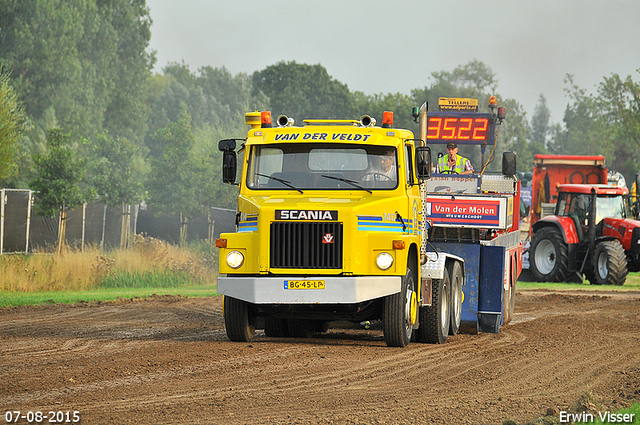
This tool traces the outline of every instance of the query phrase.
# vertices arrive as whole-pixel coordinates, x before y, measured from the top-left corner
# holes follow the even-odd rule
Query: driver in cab
[[[397,174],[395,160],[395,150],[386,150],[383,155],[375,156],[372,160],[372,169],[362,177],[361,181],[371,181],[385,183],[395,183],[397,179]]]
[[[472,164],[468,159],[458,155],[458,148],[456,142],[449,142],[446,146],[447,154],[441,157],[438,162],[438,172],[441,173],[466,174],[473,174],[474,170]]]

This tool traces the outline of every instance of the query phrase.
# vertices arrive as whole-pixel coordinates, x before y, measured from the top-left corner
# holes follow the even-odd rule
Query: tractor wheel
[[[436,343],[442,344],[446,342],[449,332],[451,314],[449,310],[450,304],[449,300],[450,284],[450,278],[448,273],[445,273],[443,279],[433,281],[432,294],[432,305],[428,307],[420,307],[420,326],[416,333],[417,342]]]
[[[272,316],[267,316],[265,319],[265,329],[264,329],[266,337],[274,337],[278,338],[285,337],[290,337],[286,319],[279,318]]]
[[[451,266],[450,281],[451,286],[450,307],[449,307],[451,316],[450,319],[449,335],[456,335],[460,327],[462,307],[462,287],[463,281],[462,268],[459,262],[455,261]]]
[[[250,303],[230,297],[224,296],[224,315],[226,331],[227,335],[231,341],[238,342],[248,342],[253,339],[255,332],[255,320],[254,307]]]
[[[564,241],[560,230],[554,227],[545,227],[537,231],[533,236],[530,249],[529,261],[530,263],[530,270],[535,280],[539,282],[562,282],[566,280],[568,265],[568,250],[567,245]]]
[[[408,265],[406,274],[402,281],[402,287],[400,292],[386,297],[384,301],[383,320],[383,334],[386,344],[391,347],[404,347],[410,343],[413,331],[413,326],[417,316],[417,294],[415,291],[415,281],[413,272]]]
[[[628,268],[625,251],[621,244],[618,240],[611,240],[598,243],[594,251],[593,260],[593,267],[596,284],[603,285],[624,285],[628,272]]]

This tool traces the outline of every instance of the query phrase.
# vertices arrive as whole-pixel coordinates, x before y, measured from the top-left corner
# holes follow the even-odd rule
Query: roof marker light
[[[500,121],[504,120],[506,115],[506,111],[505,107],[501,106],[502,107],[498,107],[497,117]]]
[[[261,127],[264,128],[270,128],[272,127],[272,123],[271,112],[269,111],[262,111],[261,114]]]
[[[383,114],[383,121],[382,128],[391,128],[393,125],[393,112],[391,111],[384,111]]]

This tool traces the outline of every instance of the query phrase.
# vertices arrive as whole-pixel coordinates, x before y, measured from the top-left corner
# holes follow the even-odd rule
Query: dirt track
[[[0,309],[0,420],[4,421],[5,411],[78,411],[83,424],[167,423],[378,423],[499,424],[506,418],[523,421],[545,414],[549,407],[567,410],[584,391],[591,391],[612,410],[640,400],[640,293],[589,294],[518,291],[515,321],[502,329],[500,334],[457,335],[441,346],[412,343],[405,349],[386,348],[380,332],[338,329],[313,339],[272,339],[260,334],[252,344],[230,343],[225,336],[220,299],[187,299],[173,297],[111,303]]]

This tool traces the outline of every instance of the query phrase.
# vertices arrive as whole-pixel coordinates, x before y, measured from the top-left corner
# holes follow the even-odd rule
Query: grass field
[[[202,297],[217,296],[216,287],[215,283],[210,285],[202,285],[178,287],[167,287],[163,288],[153,287],[121,288],[102,288],[79,291],[51,291],[29,292],[20,292],[0,291],[0,308],[14,306],[60,303],[73,303],[97,301],[114,301],[120,299],[133,299],[150,297],[156,295],[172,295],[188,297]]]
[[[82,301],[108,301],[120,298],[141,298],[153,295],[178,295],[192,297],[204,297],[216,295],[217,265],[217,250],[209,244],[199,244],[181,248],[156,239],[137,236],[130,249],[105,252],[95,249],[88,249],[83,252],[67,249],[59,255],[0,255],[0,307],[49,303],[72,303]],[[586,283],[543,283],[526,281],[527,274],[523,273],[517,285],[518,290],[535,290],[544,289],[558,291],[566,290],[577,291],[640,291],[640,273],[630,273],[624,286],[597,286]]]
[[[58,255],[0,255],[0,307],[48,303],[72,303],[82,301],[107,301],[122,298],[140,298],[155,295],[216,296],[217,262],[215,249],[209,244],[196,244],[183,249],[152,238],[136,237],[130,249],[105,252],[95,249],[87,249],[82,252],[68,248]]]
[[[520,290],[535,289],[544,289],[560,291],[564,290],[605,291],[640,291],[640,272],[628,273],[626,283],[622,286],[604,286],[592,285],[586,280],[582,283],[550,283],[532,282],[523,280],[519,280],[516,287]]]

